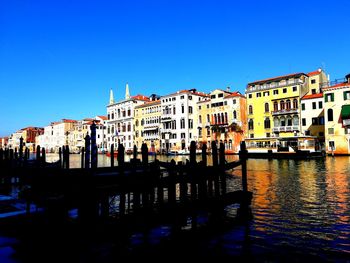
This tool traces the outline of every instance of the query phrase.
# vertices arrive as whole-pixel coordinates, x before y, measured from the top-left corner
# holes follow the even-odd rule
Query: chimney
[[[110,95],[109,102],[110,106],[112,104],[114,104],[114,98],[113,91],[114,90],[110,89]]]
[[[230,92],[230,87],[228,87],[227,86],[226,91]]]

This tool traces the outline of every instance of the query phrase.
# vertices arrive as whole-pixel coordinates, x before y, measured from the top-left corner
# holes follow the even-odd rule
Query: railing
[[[272,128],[272,131],[275,132],[286,132],[299,131],[299,126],[279,126],[281,127],[276,127]]]
[[[281,110],[273,111],[271,113],[273,116],[287,114],[294,114],[298,113],[298,109],[285,109]]]
[[[265,85],[267,84],[262,85],[258,85],[254,87],[249,87],[246,89],[246,93],[254,92],[259,91],[273,89],[282,87],[295,85],[304,84],[304,83],[302,80],[298,79],[299,80],[285,82],[284,83],[280,83]]]
[[[319,84],[320,88],[324,88],[333,86],[337,84],[346,82],[346,78],[339,78],[341,79],[336,79],[332,81],[330,81],[324,82]]]

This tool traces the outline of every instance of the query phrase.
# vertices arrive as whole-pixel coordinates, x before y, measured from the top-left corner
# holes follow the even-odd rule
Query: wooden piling
[[[19,153],[19,157],[21,161],[23,158],[23,137],[21,137],[20,140]]]
[[[85,169],[89,169],[90,167],[90,136],[87,134],[85,137]]]
[[[215,141],[213,141],[211,142],[212,154],[212,158],[213,166],[218,166],[218,161],[217,150],[217,146]]]
[[[46,152],[44,146],[41,151],[42,151],[41,156],[41,161],[44,165],[46,162]]]
[[[207,166],[207,146],[208,145],[204,144],[202,146],[202,162],[203,166]]]
[[[41,150],[40,145],[37,145],[36,150],[36,162],[39,163],[40,163],[40,152]]]
[[[148,165],[148,148],[146,143],[143,143],[141,147],[142,159],[142,163],[144,166]]]
[[[137,158],[137,147],[138,146],[134,145],[133,150],[133,159],[136,160]]]
[[[190,163],[193,167],[197,162],[196,161],[196,143],[195,141],[191,141],[190,146]]]
[[[124,166],[124,157],[125,159],[124,154],[125,152],[124,147],[120,142],[118,145],[118,153],[117,158],[118,162],[118,166]]]
[[[65,148],[65,154],[64,152],[65,156],[66,164],[65,168],[68,169],[70,168],[70,152],[69,147],[67,144]]]
[[[242,176],[242,188],[244,192],[246,192],[248,191],[247,180],[247,168],[246,164],[247,158],[247,152],[248,154],[246,147],[245,141],[242,141],[240,144],[239,158],[241,162]]]
[[[62,159],[62,149],[60,146],[59,149],[59,161],[60,167],[63,167],[63,169],[65,164],[64,163],[64,159]],[[64,150],[64,145],[63,147]]]
[[[115,143],[111,144],[110,149],[110,163],[111,167],[114,167],[114,144]]]
[[[224,167],[225,163],[225,148],[224,143],[220,142],[219,153],[219,163],[221,167]]]
[[[94,121],[93,123],[90,127],[91,133],[91,168],[95,169],[97,168],[98,158],[98,154],[96,140],[96,125]]]
[[[85,152],[85,148],[83,146],[81,149],[81,168],[84,168]]]

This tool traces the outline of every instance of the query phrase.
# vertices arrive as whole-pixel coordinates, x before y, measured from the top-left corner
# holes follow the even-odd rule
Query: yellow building
[[[325,126],[326,148],[326,152],[329,154],[343,154],[350,155],[350,74],[348,74],[343,82],[337,83],[338,82],[328,83],[328,87],[323,88],[324,97],[324,101],[325,107],[324,106],[325,116]]]
[[[246,100],[244,96],[238,92],[231,92],[228,90],[217,89],[209,94],[210,98],[204,101],[197,102],[198,114],[199,144],[207,143],[208,148],[210,148],[211,141],[216,141],[217,143],[224,142],[226,153],[237,153],[239,150],[239,144],[244,138],[244,133],[246,125]]]
[[[159,99],[153,98],[154,100],[141,105],[135,107],[134,129],[135,131],[135,142],[139,152],[141,151],[141,147],[143,143],[147,144],[149,152],[160,152],[160,132],[159,132],[161,113],[161,102]]]
[[[298,149],[306,149],[310,150],[314,149],[315,138],[301,133],[300,110],[300,99],[309,92],[309,76],[304,73],[297,73],[256,81],[248,84],[246,90],[247,104],[248,131],[246,140],[248,149],[259,152],[268,150],[277,151],[292,151]]]

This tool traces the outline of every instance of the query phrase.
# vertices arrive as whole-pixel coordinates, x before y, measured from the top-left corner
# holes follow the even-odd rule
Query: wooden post
[[[136,160],[137,158],[137,147],[138,146],[134,145],[133,150],[133,159]]]
[[[66,163],[66,167],[64,168],[69,169],[70,167],[70,159],[69,161],[70,155],[69,147],[67,144],[65,148],[65,152],[66,158],[65,156]]]
[[[176,164],[173,158],[170,163],[170,166],[168,172],[169,172],[168,197],[168,201],[170,204],[174,204],[176,201],[176,177],[175,179],[176,171]]]
[[[203,144],[202,149],[202,160],[203,166],[207,166],[207,145],[205,144]]]
[[[42,148],[41,161],[44,165],[46,161],[46,152],[44,147]]]
[[[2,168],[2,166],[4,159],[4,152],[2,148],[0,148],[0,168]]]
[[[148,166],[148,148],[146,143],[143,143],[141,147],[142,159],[142,164],[146,166],[147,164]]]
[[[118,145],[118,153],[117,158],[118,162],[118,166],[124,166],[124,147],[120,142]]]
[[[190,162],[191,166],[194,166],[196,163],[196,143],[195,141],[191,141],[190,146]]]
[[[85,169],[89,169],[90,167],[90,136],[87,134],[85,138]]]
[[[14,158],[14,153],[13,149],[10,149],[9,154],[9,158],[10,162],[12,162]]]
[[[96,169],[97,167],[98,159],[98,155],[96,141],[96,125],[94,121],[93,123],[90,127],[91,133],[91,168]]]
[[[38,162],[39,164],[40,160],[40,154],[41,148],[40,150],[40,145],[37,145],[36,150],[36,162]]]
[[[83,146],[81,149],[81,168],[84,168],[85,152],[85,148]]]
[[[221,142],[220,144],[219,151],[219,163],[221,167],[224,167],[225,163],[225,148],[224,143]]]
[[[23,158],[23,137],[21,137],[20,140],[19,153],[19,157],[21,161]]]
[[[218,161],[217,150],[217,146],[215,141],[213,141],[211,142],[212,152],[212,156],[213,166],[218,166]]]
[[[64,168],[65,163],[64,165],[64,159],[62,160],[62,149],[60,146],[59,149],[59,161],[60,167]],[[63,151],[64,151],[64,145],[63,147]],[[64,155],[63,157],[64,158]]]
[[[16,146],[14,153],[14,159],[17,160],[18,158],[18,151]]]
[[[247,166],[246,168],[247,152],[248,154],[246,147],[245,141],[241,141],[240,146],[239,158],[241,162],[242,176],[242,188],[244,192],[246,192],[248,191],[247,180]]]
[[[29,148],[26,148],[26,150],[27,157],[26,157],[28,161],[30,157],[30,152]]]
[[[111,167],[114,167],[114,143],[112,143],[110,147],[110,163]]]
[[[188,188],[186,179],[184,177],[184,169],[182,161],[180,161],[177,163],[179,172],[180,186],[180,200],[182,203],[186,203],[187,199],[187,194]]]

